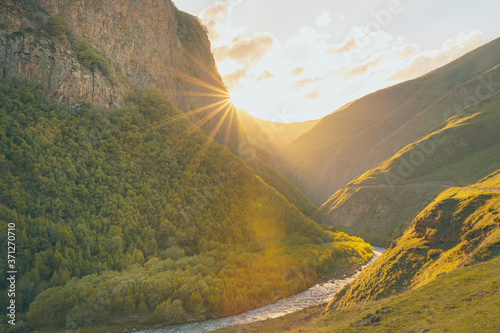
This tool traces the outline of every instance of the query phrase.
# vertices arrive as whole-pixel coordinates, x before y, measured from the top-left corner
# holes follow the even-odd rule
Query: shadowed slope
[[[491,69],[500,63],[500,38],[471,52],[449,64],[421,77],[376,92],[352,102],[323,119],[308,131],[290,143],[281,156],[283,161],[279,166],[279,170],[310,198],[315,204],[322,204],[336,191],[346,185],[349,181],[385,160],[407,145],[417,140],[449,117],[441,107],[457,104],[460,109],[478,100],[475,87],[467,90],[455,90],[478,75]],[[453,90],[452,98],[447,99],[446,105],[441,105],[440,99]],[[485,94],[491,94],[489,86],[479,90],[483,99]],[[494,81],[492,90],[498,90],[498,82]]]

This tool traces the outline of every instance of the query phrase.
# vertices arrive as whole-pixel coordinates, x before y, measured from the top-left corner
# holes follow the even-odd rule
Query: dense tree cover
[[[130,94],[127,105],[119,110],[103,112],[88,106],[73,111],[58,103],[49,103],[43,93],[21,81],[1,79],[0,87],[0,232],[5,236],[8,223],[15,223],[17,236],[17,310],[31,327],[71,327],[94,324],[113,319],[166,324],[236,313],[300,291],[311,285],[318,277],[345,263],[366,261],[371,255],[369,246],[360,239],[325,231],[303,215],[281,195],[261,180],[227,148],[212,141],[170,103],[162,99],[157,92],[137,91]],[[1,307],[6,306],[6,274],[4,270],[0,271]],[[6,267],[5,249],[1,248],[0,265]]]

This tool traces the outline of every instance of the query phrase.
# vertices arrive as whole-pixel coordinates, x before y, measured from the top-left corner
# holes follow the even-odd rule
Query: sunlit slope
[[[282,152],[286,145],[307,131],[321,120],[317,119],[303,122],[287,122],[292,119],[287,118],[285,113],[284,115],[277,113],[275,117],[277,121],[269,121],[260,119],[251,115],[247,112],[242,110],[238,110],[238,117],[250,141],[259,148],[268,150],[272,154]]]
[[[211,139],[168,101],[155,92],[137,91],[130,94],[124,107],[114,111],[102,111],[86,106],[74,111],[60,104],[48,102],[44,94],[23,82],[1,79],[0,86],[0,230],[5,235],[8,223],[15,223],[17,238],[17,314],[27,330],[65,328],[125,322],[135,325],[168,324],[231,314],[272,302],[309,287],[322,275],[343,265],[361,263],[371,257],[370,246],[360,239],[325,231],[301,213],[274,189],[255,176],[254,172],[226,148]],[[7,307],[6,270],[1,270],[1,305]],[[6,266],[6,246],[1,251],[1,264]]]
[[[451,186],[463,186],[477,181],[500,167],[500,94],[498,92],[476,104],[462,110],[418,141],[406,147],[391,158],[352,181],[343,189],[336,192],[326,203],[322,205],[316,214],[318,221],[364,237],[374,244],[383,246],[387,241],[400,236],[418,212],[426,206],[441,191]],[[499,77],[497,67],[494,78]]]
[[[363,333],[370,332],[457,332],[464,333],[473,332],[496,333],[500,331],[500,318],[498,314],[500,310],[500,290],[498,286],[498,276],[500,276],[500,256],[493,259],[473,265],[459,268],[447,274],[443,274],[424,286],[398,295],[379,300],[348,306],[322,316],[320,309],[305,310],[282,317],[261,322],[217,330],[216,333],[246,333],[254,332],[265,333],[288,332],[312,332],[316,333],[339,332]]]
[[[349,104],[324,118],[307,132],[296,139],[287,147],[281,156],[283,161],[279,169],[316,204],[322,204],[334,193],[357,176],[369,170],[393,155],[406,146],[420,138],[433,128],[447,119],[451,114],[446,107],[457,105],[460,109],[476,101],[476,87],[472,86],[468,89],[456,89],[481,74],[490,70],[500,63],[500,38],[471,52],[449,64],[421,77],[372,93]],[[489,86],[479,89],[479,99],[491,93]],[[493,89],[498,91],[498,82],[494,82]]]
[[[427,284],[443,274],[449,274],[457,268],[463,266],[469,266],[496,258],[500,253],[500,169],[477,183],[461,187],[454,187],[444,191],[415,218],[411,226],[402,237],[393,242],[387,250],[376,262],[361,273],[349,286],[342,290],[330,305],[331,310],[370,300],[382,298]]]
[[[475,332],[494,333],[500,331],[500,319],[497,315],[500,311],[500,291],[498,287],[498,277],[500,273],[500,258],[497,256],[492,260],[465,267],[461,267],[449,273],[438,277],[430,283],[419,288],[394,297],[345,308],[337,312],[329,314],[310,329],[305,328],[302,332],[333,332],[337,331],[356,332],[402,332],[406,331],[415,332],[464,332]]]
[[[283,195],[302,212],[308,216],[312,214],[317,208],[307,197],[275,169],[275,159],[278,152],[292,140],[315,124],[318,121],[313,121],[302,123],[280,123],[262,120],[252,116],[243,110],[237,110],[237,120],[241,125],[246,144],[240,147],[240,154],[247,164],[252,167],[257,175]]]

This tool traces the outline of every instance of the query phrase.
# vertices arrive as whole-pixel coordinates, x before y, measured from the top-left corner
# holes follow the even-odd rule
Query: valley
[[[335,34],[319,32],[336,23],[328,11],[283,43],[281,34],[257,32],[249,35],[243,28],[232,28],[234,11],[247,7],[247,2],[220,2],[204,9],[198,17],[181,10],[170,0],[123,1],[5,0],[0,2],[0,234],[9,246],[0,247],[0,307],[6,309],[15,302],[15,320],[0,322],[2,332],[249,332],[500,332],[500,102],[500,37],[496,36],[459,44],[477,31],[443,44],[443,51],[419,53],[419,47],[384,31],[370,33],[366,47],[360,47],[359,36],[338,44],[325,43]],[[352,95],[363,90],[355,77],[373,74],[381,80],[393,65],[377,68],[382,63],[410,61],[411,66],[426,69],[394,82],[386,78],[384,84],[313,120],[325,95]],[[289,50],[312,57],[314,65],[289,60]],[[398,61],[388,53],[372,60],[380,45],[397,50]],[[256,105],[272,109],[264,120],[254,115]],[[236,101],[247,101],[249,110],[234,107]],[[420,60],[435,57],[429,68]],[[345,65],[335,70],[332,57]],[[309,69],[324,66],[315,74]],[[274,65],[265,71],[267,61]]]

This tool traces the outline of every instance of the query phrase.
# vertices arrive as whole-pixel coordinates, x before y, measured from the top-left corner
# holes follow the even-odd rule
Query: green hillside
[[[411,228],[352,282],[344,288],[326,308],[310,308],[280,318],[219,330],[219,332],[364,332],[498,332],[500,328],[500,290],[498,285],[500,273],[500,169],[476,184],[448,189],[442,193],[416,217]]]
[[[500,170],[475,184],[462,187],[454,187],[444,191],[428,206],[416,216],[411,226],[402,237],[393,242],[390,247],[376,262],[361,273],[355,281],[341,291],[330,305],[330,309],[342,308],[351,304],[382,298],[427,284],[441,275],[450,273],[458,267],[475,265],[479,262],[490,260],[498,256],[500,251]]]
[[[334,226],[362,237],[374,244],[383,245],[388,241],[399,237],[409,225],[415,215],[435,198],[443,190],[452,186],[461,186],[475,182],[492,172],[500,168],[500,137],[497,132],[500,127],[500,92],[460,111],[419,140],[403,149],[392,157],[375,168],[358,177],[341,190],[337,191],[316,213],[317,219],[323,223]],[[500,78],[500,68],[496,67],[491,73],[494,79]]]
[[[500,330],[500,321],[497,314],[500,310],[498,282],[498,277],[500,273],[500,257],[471,266],[461,267],[448,274],[441,275],[427,285],[401,294],[376,301],[372,301],[343,308],[323,316],[321,307],[304,310],[275,319],[217,330],[216,333],[246,333],[254,332],[265,333],[288,332],[348,332],[353,333],[378,332],[382,333],[393,332],[454,332],[461,333],[474,332],[495,333]]]
[[[154,92],[139,90],[129,94],[124,108],[104,112],[85,106],[75,110],[47,100],[44,94],[21,81],[2,79],[0,85],[0,231],[5,236],[9,222],[16,227],[18,329],[67,328],[120,322],[135,325],[167,324],[232,314],[264,304],[303,290],[314,283],[320,276],[348,263],[359,264],[371,258],[370,246],[360,239],[325,231],[301,213],[273,188],[263,182],[227,148],[216,143],[171,104]],[[1,306],[6,307],[6,272],[2,270],[0,287],[2,291]],[[6,248],[2,248],[0,265],[6,267]]]
[[[490,80],[488,71],[500,64],[500,39],[496,39],[456,60],[451,63],[423,76],[376,92],[354,101],[325,117],[308,131],[293,141],[282,151],[281,158],[283,162],[277,167],[284,175],[316,204],[323,204],[332,195],[356,177],[376,166],[410,144],[418,140],[459,110],[484,98],[500,88],[497,80]],[[484,83],[480,88],[473,82],[474,78]],[[482,79],[476,76],[483,74]]]

